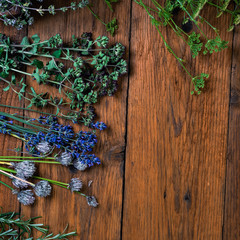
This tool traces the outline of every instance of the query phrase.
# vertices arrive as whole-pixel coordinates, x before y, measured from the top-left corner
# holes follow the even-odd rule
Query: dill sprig
[[[161,5],[157,0],[151,0],[152,6],[148,6],[143,0],[133,0],[144,9],[151,19],[151,22],[156,28],[167,49],[176,59],[190,78],[191,78],[192,86],[191,94],[195,93],[200,94],[205,85],[205,81],[210,75],[206,73],[201,73],[196,76],[192,75],[187,68],[183,59],[178,56],[163,35],[160,27],[170,27],[177,36],[177,37],[181,38],[190,49],[193,58],[196,58],[201,51],[204,54],[210,54],[221,51],[227,47],[228,42],[221,39],[218,29],[209,23],[201,14],[202,9],[209,5],[214,6],[217,10],[217,17],[219,17],[224,11],[232,16],[228,30],[231,31],[234,27],[240,23],[240,10],[239,8],[240,2],[235,0],[233,1],[225,1],[221,0],[216,2],[216,1],[199,0],[195,1],[191,0],[188,1],[184,0],[178,0],[174,1],[170,0],[166,0],[164,4]],[[211,39],[207,35],[202,29],[200,23],[208,25],[215,34],[215,37]],[[195,25],[197,30],[197,31],[188,32],[183,30],[186,25]],[[176,11],[184,16],[180,25],[175,20]],[[234,2],[235,6],[233,11],[228,9],[230,2]]]

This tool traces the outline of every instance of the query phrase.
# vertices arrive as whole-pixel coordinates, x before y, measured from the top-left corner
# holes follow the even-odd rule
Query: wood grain
[[[83,173],[71,174],[67,168],[56,166],[57,167],[39,166],[39,174],[56,180],[69,182],[71,177],[80,177],[85,184],[84,193],[96,196],[100,204],[97,209],[93,209],[88,206],[85,198],[66,190],[54,186],[54,192],[52,197],[47,199],[37,199],[36,204],[32,207],[23,207],[22,213],[27,216],[32,216],[41,215],[45,224],[51,225],[51,230],[56,233],[64,229],[67,224],[69,224],[69,231],[77,230],[78,235],[75,239],[119,239],[121,228],[122,200],[123,167],[125,143],[126,106],[127,85],[127,74],[121,80],[121,82],[118,93],[113,97],[109,97],[103,98],[97,106],[98,120],[105,122],[109,127],[108,131],[98,133],[99,141],[95,154],[102,160],[103,164]],[[120,28],[116,37],[112,38],[105,30],[104,26],[97,20],[86,10],[65,13],[38,19],[32,27],[29,26],[28,35],[39,34],[42,40],[48,38],[55,34],[60,33],[65,42],[71,41],[72,34],[79,38],[83,32],[93,32],[94,38],[100,35],[108,35],[111,43],[120,42],[125,45],[128,51],[129,39],[128,41],[129,31],[130,5],[125,2],[120,2],[117,6],[117,10],[114,15],[119,19]],[[107,22],[112,18],[113,14],[107,8],[105,4],[95,4],[94,10]],[[55,94],[59,91],[56,89],[45,88],[45,90],[51,93]],[[29,79],[28,80],[35,89],[39,88],[37,84]],[[93,180],[91,187],[87,187],[88,180]],[[56,4],[63,5],[65,1],[61,1]],[[82,127],[75,127],[76,131],[82,129]],[[31,112],[30,116],[35,116]],[[127,59],[129,54],[126,54]]]
[[[195,75],[205,72],[210,74],[206,90],[199,96],[190,96],[191,81],[172,55],[167,52],[159,35],[144,10],[131,0],[123,0],[118,3],[114,14],[101,2],[96,1],[94,9],[106,22],[115,17],[119,20],[119,29],[115,38],[110,37],[103,25],[86,10],[71,11],[41,18],[37,15],[35,24],[21,32],[0,25],[1,31],[19,41],[27,32],[29,37],[37,33],[43,40],[59,32],[67,43],[73,34],[78,37],[84,32],[93,32],[94,36],[103,35],[109,36],[112,43],[121,41],[127,48],[126,58],[130,58],[129,87],[127,75],[122,78],[119,91],[113,98],[106,97],[96,106],[99,120],[106,122],[109,127],[107,131],[99,133],[99,142],[95,152],[101,159],[103,164],[85,172],[73,174],[65,167],[42,165],[38,167],[38,175],[67,182],[73,177],[80,177],[85,184],[84,193],[96,196],[100,204],[97,209],[88,207],[85,199],[66,190],[55,187],[51,197],[43,199],[38,198],[33,207],[21,206],[9,190],[0,186],[0,205],[7,211],[19,210],[27,217],[44,216],[40,221],[50,226],[51,231],[58,233],[69,223],[69,231],[77,230],[78,236],[70,239],[109,240],[153,240],[182,239],[225,240],[240,239],[239,194],[239,159],[240,153],[238,149],[240,133],[238,127],[240,123],[239,96],[240,89],[239,80],[239,26],[235,31],[233,40],[233,33],[227,33],[222,24],[229,21],[228,14],[216,19],[214,9],[210,7],[203,11],[203,16],[219,29],[222,39],[229,41],[229,48],[211,56],[199,56],[197,60],[192,59],[188,48],[168,29],[162,29],[163,34],[180,58],[184,58],[190,72]],[[0,155],[15,155],[10,150],[22,144],[11,137],[0,135]],[[0,83],[0,103],[20,106],[16,96],[10,92],[2,93],[3,84]],[[56,94],[57,89],[37,85],[34,81],[27,77],[28,85]],[[211,38],[215,35],[205,26],[204,29]],[[34,113],[18,111],[27,116],[36,117]],[[58,6],[63,5],[65,0],[55,1]],[[88,180],[93,180],[92,187],[87,187]],[[2,109],[12,113],[17,110]],[[76,131],[83,128],[74,126]],[[7,179],[0,175],[0,180]],[[46,111],[52,112],[53,108]]]
[[[12,194],[11,190],[0,184],[0,207],[3,207],[3,212],[12,211],[19,212],[19,205],[16,196]],[[12,137],[0,134],[0,156],[5,156],[9,155],[13,156],[18,154],[13,150],[16,148],[22,146],[22,142]],[[7,85],[0,80],[0,103],[5,105],[22,106],[23,103],[20,104],[18,101],[18,97],[12,91],[4,92],[3,90]],[[7,27],[0,21],[0,33],[4,33],[12,39],[18,41],[26,34],[26,28],[19,32],[15,29]],[[12,109],[0,107],[0,111],[1,111],[13,114],[13,113],[24,114],[21,110]],[[11,180],[8,178],[0,174],[0,180],[6,183],[11,186]]]
[[[230,106],[229,115],[229,127],[228,142],[227,161],[226,184],[225,209],[225,213],[223,229],[223,239],[240,239],[240,217],[238,213],[240,209],[240,199],[239,195],[240,185],[240,177],[239,179],[240,168],[239,164],[240,154],[239,146],[240,132],[239,128],[240,124],[240,85],[239,78],[240,80],[239,65],[239,56],[240,28],[236,27],[234,32],[233,49],[232,63],[231,84]]]
[[[207,90],[199,96],[190,96],[190,79],[185,74],[172,55],[166,51],[162,40],[141,7],[133,3],[131,42],[131,62],[134,63],[129,82],[129,93],[127,131],[127,141],[123,225],[123,239],[221,239],[222,235],[225,177],[228,116],[229,90],[231,66],[231,47],[232,33],[221,32],[221,37],[231,42],[229,48],[216,55],[203,57],[193,60],[182,42],[176,39],[171,30],[162,30],[163,34],[168,40],[175,51],[191,65],[191,73],[196,75],[202,72],[210,73]],[[219,19],[211,18],[215,12],[212,8],[208,8],[203,14],[215,26],[221,29],[221,23],[230,20],[226,15]],[[208,29],[204,28],[210,37],[214,36]]]

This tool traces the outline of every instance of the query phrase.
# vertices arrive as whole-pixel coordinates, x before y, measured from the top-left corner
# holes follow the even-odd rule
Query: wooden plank
[[[240,85],[239,81],[240,77],[239,68],[239,55],[240,29],[238,26],[234,31],[233,50],[232,64],[231,87],[229,119],[228,147],[227,156],[226,190],[225,203],[225,213],[223,229],[223,239],[240,239],[240,217],[238,213],[240,209],[240,197],[239,199],[240,181],[239,176],[240,170],[239,161],[240,157],[239,142],[240,132],[239,128],[240,120],[240,103],[239,99],[240,93]]]
[[[30,216],[43,215],[43,222],[50,225],[52,231],[58,232],[64,229],[68,223],[70,227],[69,230],[77,230],[78,235],[75,239],[120,239],[121,223],[122,201],[122,186],[123,178],[122,171],[124,158],[125,140],[126,107],[127,85],[127,74],[121,80],[119,91],[113,98],[109,97],[103,98],[97,106],[97,112],[99,116],[99,120],[106,122],[109,127],[107,131],[99,134],[99,141],[97,149],[94,153],[101,158],[103,164],[88,171],[82,173],[72,174],[64,167],[51,167],[41,166],[39,172],[41,176],[51,177],[53,179],[61,181],[69,182],[71,177],[80,177],[85,184],[84,193],[96,196],[100,204],[97,209],[90,208],[87,204],[85,198],[72,194],[68,191],[54,187],[54,193],[52,197],[48,199],[38,199],[35,205],[31,208],[23,207],[23,215]],[[97,20],[86,10],[65,13],[38,19],[34,25],[29,28],[29,36],[38,33],[42,39],[48,38],[59,32],[66,42],[70,40],[73,34],[79,38],[83,32],[93,32],[94,36],[102,35],[106,35],[110,37],[111,43],[120,42],[128,48],[130,5],[125,1],[118,4],[114,14],[119,20],[119,24],[120,28],[116,37],[112,38],[105,30],[103,25]],[[102,16],[104,21],[109,21],[113,15],[107,8],[105,4],[103,3],[95,6],[94,10]],[[89,180],[93,180],[92,186],[88,189],[87,184]],[[32,82],[31,85],[37,88],[36,83]],[[57,90],[52,90],[45,88],[49,91],[57,92]],[[64,4],[65,1],[61,1],[58,5]],[[81,127],[75,129],[80,131]]]
[[[19,212],[19,204],[16,195],[12,194],[11,190],[0,184],[0,207],[2,207],[4,212],[11,211]],[[22,142],[13,137],[8,136],[0,133],[0,156],[13,156],[18,155],[13,150],[18,147],[22,147]],[[18,101],[18,97],[12,91],[4,92],[3,89],[7,86],[0,80],[0,103],[6,105],[23,106]],[[20,32],[14,28],[5,26],[1,21],[0,23],[0,33],[4,33],[7,36],[11,37],[12,40],[20,41],[26,32],[26,27]],[[0,111],[11,113],[23,114],[23,111],[19,110],[0,107]],[[0,180],[4,182],[13,187],[10,179],[0,174]]]
[[[185,74],[172,55],[166,49],[156,30],[142,8],[133,3],[131,42],[131,61],[133,65],[133,70],[129,82],[129,92],[125,184],[123,222],[123,239],[175,239],[222,239],[222,231],[224,196],[227,135],[229,92],[231,65],[231,47],[232,33],[226,33],[226,29],[222,29],[222,23],[229,21],[229,16],[225,15],[217,19],[211,17],[216,12],[211,8],[206,9],[203,14],[215,26],[221,30],[221,38],[230,41],[229,48],[212,56],[200,56],[197,60],[193,60],[183,42],[179,41],[170,30],[162,30],[163,34],[168,40],[175,51],[186,60],[191,72],[197,74],[204,72],[211,74],[206,91],[199,96],[190,96],[190,80]],[[212,32],[204,26],[204,31],[213,38]],[[151,1],[143,1],[147,4]]]

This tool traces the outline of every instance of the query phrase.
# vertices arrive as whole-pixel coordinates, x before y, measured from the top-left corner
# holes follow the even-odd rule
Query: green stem
[[[70,117],[66,117],[60,116],[53,114],[45,112],[42,112],[40,111],[27,108],[15,107],[13,106],[0,104],[0,107],[4,107],[16,109],[23,110],[25,110],[38,113],[41,114],[47,115],[58,116],[56,117],[64,119],[68,120],[72,118]]]
[[[13,191],[14,189],[7,184],[1,181],[0,182],[0,183],[7,187]]]
[[[0,170],[0,173],[5,175],[9,177],[10,178],[14,178],[18,180],[26,183],[34,187],[36,185],[30,182],[20,178],[14,175],[12,175],[2,170]]]
[[[56,158],[52,157],[46,157],[48,158],[40,157],[31,157],[17,156],[0,156],[0,159],[24,159],[22,158],[27,159],[53,159],[53,160]]]
[[[101,20],[99,16],[96,14],[94,12],[88,5],[87,7],[91,13],[92,13],[95,18],[99,20],[102,24],[106,26],[107,24]]]
[[[55,161],[47,161],[33,160],[26,160],[22,159],[24,160],[16,159],[7,159],[9,160],[4,159],[0,159],[0,164],[3,164],[3,162],[8,162],[6,163],[11,162],[17,162],[30,161],[35,163],[39,163],[52,164],[56,164],[60,165],[62,163]]]

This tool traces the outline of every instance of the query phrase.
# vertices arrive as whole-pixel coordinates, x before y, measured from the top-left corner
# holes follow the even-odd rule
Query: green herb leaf
[[[22,39],[21,44],[22,45],[27,46],[25,45],[30,45],[29,41],[27,36],[26,36]]]
[[[10,85],[9,85],[2,90],[5,91],[5,92],[9,90],[10,89]]]
[[[40,37],[36,34],[31,37],[31,38],[34,42],[35,43],[39,43],[40,41]]]
[[[38,68],[38,69],[42,69],[44,65],[43,62],[38,60],[39,59],[34,59],[31,64],[32,65]]]
[[[62,51],[61,49],[57,50],[51,54],[53,55],[51,56],[57,57],[55,58],[60,58]]]

